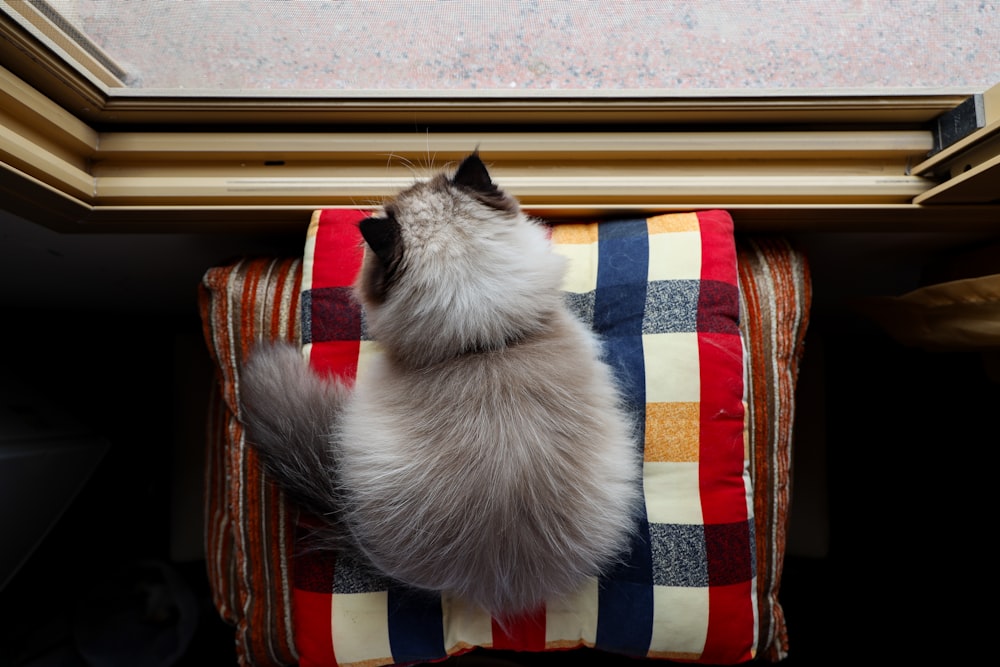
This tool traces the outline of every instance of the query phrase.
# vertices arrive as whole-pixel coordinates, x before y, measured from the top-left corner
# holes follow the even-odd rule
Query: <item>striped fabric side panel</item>
[[[216,607],[227,622],[235,624],[239,621],[241,608],[239,587],[236,579],[235,546],[233,542],[231,509],[228,500],[231,478],[228,466],[230,435],[229,430],[232,411],[229,407],[235,395],[231,380],[230,341],[228,317],[229,307],[227,295],[228,276],[235,267],[216,267],[208,270],[199,286],[199,301],[204,337],[216,371],[216,391],[212,394],[208,417],[208,435],[206,451],[206,552],[209,582]]]
[[[757,539],[759,642],[761,658],[770,662],[782,661],[788,655],[788,634],[783,611],[778,598],[784,561],[790,492],[791,445],[795,388],[811,304],[811,281],[806,258],[781,237],[737,236],[741,298],[741,324],[749,349],[750,371],[748,375],[749,436],[751,448]]]
[[[234,625],[237,621],[236,607],[238,598],[238,590],[235,580],[236,569],[233,557],[234,549],[228,502],[228,477],[225,464],[228,438],[227,426],[228,418],[219,390],[210,392],[207,412],[205,438],[206,446],[205,457],[204,510],[205,524],[203,537],[206,555],[206,564],[213,604],[224,621]]]
[[[224,456],[209,455],[213,461],[208,489],[220,485],[227,487],[226,518],[215,517],[214,524],[221,533],[214,538],[214,547],[222,551],[231,543],[229,558],[219,552],[209,574],[218,575],[212,586],[230,607],[229,618],[235,624],[238,655],[242,665],[291,665],[299,659],[292,640],[291,597],[288,557],[294,537],[283,499],[275,486],[262,477],[255,454],[245,444],[238,414],[239,365],[255,341],[281,339],[297,342],[301,339],[298,314],[301,282],[301,259],[259,259],[210,270],[202,281],[206,343],[219,371],[228,450]],[[229,567],[232,576],[223,576]]]

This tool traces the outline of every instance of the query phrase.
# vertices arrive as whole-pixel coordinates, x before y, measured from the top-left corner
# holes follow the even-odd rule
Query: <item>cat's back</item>
[[[491,610],[526,608],[549,596],[569,592],[584,576],[593,576],[620,552],[633,525],[639,463],[627,417],[622,413],[609,369],[598,359],[599,347],[591,334],[567,313],[559,313],[544,332],[495,351],[469,354],[420,372],[400,372],[389,363],[374,369],[358,386],[344,425],[345,481],[358,491],[355,532],[371,559],[383,570],[415,586],[459,593]]]
[[[610,432],[604,434],[601,424],[618,415],[618,397],[610,369],[600,360],[600,345],[591,333],[567,313],[557,313],[543,330],[492,350],[465,353],[428,368],[408,369],[384,358],[372,366],[356,388],[353,414],[347,417],[345,428],[369,431],[366,441],[384,440],[388,448],[424,447],[457,448],[456,455],[480,448],[482,442],[491,443],[490,451],[501,457],[505,452],[494,447],[524,445],[541,451],[565,438],[615,437]]]

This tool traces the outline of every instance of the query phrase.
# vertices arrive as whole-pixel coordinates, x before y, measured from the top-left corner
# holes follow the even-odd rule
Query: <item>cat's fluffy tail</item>
[[[287,343],[266,343],[253,349],[240,374],[240,418],[245,427],[247,442],[257,450],[265,470],[298,505],[330,524],[333,531],[321,530],[327,542],[342,525],[343,501],[337,480],[336,431],[341,411],[350,389],[336,379],[322,377],[312,370],[297,347]]]

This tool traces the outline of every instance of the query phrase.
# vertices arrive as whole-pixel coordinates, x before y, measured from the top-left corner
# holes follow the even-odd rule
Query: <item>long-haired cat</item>
[[[305,508],[329,521],[319,536],[322,546],[352,549],[385,575],[411,586],[456,595],[502,619],[576,590],[585,578],[599,574],[627,550],[641,496],[641,460],[610,369],[602,360],[600,341],[567,308],[561,288],[566,260],[553,252],[545,228],[522,212],[517,201],[494,184],[478,153],[471,154],[456,170],[413,185],[385,203],[382,210],[359,224],[367,250],[354,290],[366,313],[368,329],[384,352],[352,387],[314,373],[297,349],[287,344],[260,344],[252,353],[241,375],[242,413],[248,441],[258,449],[269,473]]]

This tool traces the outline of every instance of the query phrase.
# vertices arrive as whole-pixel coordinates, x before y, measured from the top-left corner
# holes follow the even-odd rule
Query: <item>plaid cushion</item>
[[[570,604],[553,605],[501,628],[493,619],[452,599],[418,594],[377,578],[367,578],[329,553],[306,551],[295,560],[294,597],[297,644],[304,664],[377,665],[442,659],[476,646],[536,651],[586,646],[622,654],[724,664],[747,661],[756,654],[755,541],[747,447],[744,436],[743,351],[738,325],[739,305],[736,256],[730,216],[719,211],[589,224],[558,224],[551,229],[555,250],[570,259],[564,288],[572,308],[605,339],[607,358],[622,379],[626,399],[646,423],[643,441],[645,516],[627,562],[585,585]],[[361,263],[360,211],[329,210],[315,217],[309,231],[303,271],[303,344],[314,369],[350,377],[364,375],[367,355],[379,355],[378,345],[366,337],[363,314],[348,292]]]
[[[253,450],[244,446],[241,427],[236,417],[240,362],[252,342],[262,337],[300,341],[299,316],[300,281],[304,279],[301,259],[249,259],[207,270],[202,282],[199,299],[206,341],[217,370],[219,393],[209,410],[206,492],[206,556],[215,603],[223,617],[235,626],[240,665],[290,665],[300,660],[292,632],[302,641],[303,664],[330,651],[330,631],[311,632],[299,626],[330,613],[310,615],[296,593],[296,623],[292,617],[292,568],[300,583],[310,569],[306,554],[291,558],[294,541],[294,514],[270,482],[259,475]],[[808,268],[804,257],[779,236],[737,235],[741,317],[739,323],[747,349],[746,402],[751,450],[758,601],[757,649],[760,657],[775,662],[787,656],[789,642],[779,597],[787,522],[790,452],[795,383],[811,298]]]

